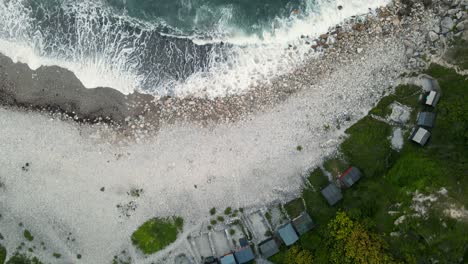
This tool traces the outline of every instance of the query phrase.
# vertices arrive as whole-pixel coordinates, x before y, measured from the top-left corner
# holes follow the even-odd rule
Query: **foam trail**
[[[282,25],[274,34],[266,32],[261,36],[238,36],[215,40],[234,44],[227,63],[213,60],[209,72],[202,72],[193,74],[185,81],[180,83],[175,90],[177,95],[182,96],[192,95],[214,97],[230,94],[238,94],[247,91],[249,87],[258,85],[275,77],[291,71],[302,63],[310,51],[310,46],[302,44],[300,35],[317,36],[327,31],[329,27],[340,23],[345,19],[354,15],[367,13],[371,9],[386,5],[390,0],[364,1],[359,0],[339,1],[319,0],[316,5],[308,5],[310,9],[306,12],[311,13],[305,18],[296,18],[291,21],[286,19],[280,21]],[[207,44],[206,40],[195,39],[195,44]],[[340,12],[337,8],[338,4],[344,6]],[[295,46],[295,49],[287,49],[289,44]]]

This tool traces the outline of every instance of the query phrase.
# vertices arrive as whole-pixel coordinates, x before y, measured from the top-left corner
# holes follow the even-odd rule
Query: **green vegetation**
[[[218,215],[217,220],[222,223],[223,221],[224,223],[224,217],[220,216],[219,217]]]
[[[216,213],[216,208],[211,208],[213,209],[210,209],[209,213],[210,211],[210,215],[215,215]]]
[[[226,215],[230,215],[232,212],[232,208],[231,207],[227,207],[224,211],[225,216]]]
[[[338,178],[349,166],[349,164],[342,159],[340,158],[331,158],[333,159],[329,159],[324,162],[323,166],[327,171],[331,173],[334,178]]]
[[[213,218],[210,222],[211,225],[216,225],[217,223],[218,222],[214,219]]]
[[[4,264],[6,259],[7,252],[5,247],[4,246],[0,244],[0,264]]]
[[[384,117],[390,115],[392,110],[390,106],[392,103],[397,102],[401,103],[401,104],[415,108],[422,107],[418,105],[419,101],[419,97],[421,93],[421,88],[417,86],[409,85],[403,85],[396,87],[394,94],[382,98],[375,108],[372,109],[369,113],[377,116]]]
[[[35,240],[34,239],[34,238],[30,232],[29,230],[24,230],[23,234],[26,240],[31,241]]]
[[[272,225],[272,217],[270,212],[269,211],[264,214],[266,215],[264,215],[269,224]]]
[[[350,136],[341,144],[341,149],[347,159],[352,165],[362,169],[365,176],[372,177],[382,175],[388,167],[389,167],[393,152],[390,146],[390,142],[389,137],[392,133],[392,129],[390,125],[367,116],[345,131]]]
[[[235,234],[237,232],[233,229],[229,229],[229,233],[231,236]]]
[[[300,152],[301,151],[303,150],[303,147],[300,145],[299,144],[296,148],[296,150]]]
[[[52,257],[59,258],[61,257],[61,254],[59,253],[54,252],[52,255],[54,256]]]
[[[130,256],[127,256],[125,251],[122,251],[122,254],[118,256],[114,256],[112,263],[113,264],[131,264],[132,262],[132,260]]]
[[[454,48],[449,51],[446,56],[446,59],[448,59],[450,63],[456,64],[457,65],[464,69],[468,69],[468,55],[467,57],[468,51],[468,42],[460,38],[459,38],[454,41]]]
[[[311,251],[302,248],[296,245],[294,245],[286,251],[284,248],[284,251],[272,257],[273,258],[269,259],[275,263],[302,264],[310,264],[315,263],[313,256]]]
[[[30,257],[24,254],[16,253],[5,263],[8,264],[44,264],[35,257]]]
[[[348,163],[357,167],[363,172],[363,178],[351,188],[343,191],[344,199],[333,207],[329,207],[319,190],[329,183],[320,167],[311,172],[308,178],[310,184],[303,189],[302,194],[307,210],[317,224],[314,230],[302,236],[297,246],[301,249],[310,251],[314,258],[313,263],[430,263],[436,261],[440,263],[466,263],[468,238],[466,234],[468,221],[452,219],[443,211],[449,207],[461,208],[467,204],[468,172],[468,79],[438,65],[432,65],[426,73],[437,78],[442,90],[442,98],[435,110],[437,114],[436,126],[432,131],[432,136],[428,146],[421,147],[406,140],[403,149],[398,152],[391,149],[389,139],[394,127],[368,116],[361,120],[346,131],[349,136],[340,146],[343,157],[325,161],[324,168],[336,176]],[[396,94],[385,97],[370,113],[381,116],[389,114],[389,105],[396,101],[413,108],[412,116],[414,120],[418,111],[425,108],[419,102],[419,89],[412,86],[401,86],[396,89]],[[426,208],[426,214],[421,217],[414,217],[413,196],[416,191],[424,195],[437,195],[438,200]],[[270,259],[275,263],[296,263],[287,258],[288,250],[284,248],[281,253]],[[401,216],[407,217],[399,225],[394,222]],[[447,196],[436,193],[444,187],[447,191]],[[404,128],[406,136],[410,131]]]
[[[305,210],[302,199],[301,198],[297,198],[285,204],[285,208],[288,214],[291,218],[295,218],[297,217]]]
[[[234,211],[231,215],[231,217],[237,217],[239,212],[239,210],[237,209],[235,210]]]
[[[136,198],[141,196],[143,193],[143,189],[131,188],[132,189],[128,192],[126,193],[129,195],[133,197],[137,197]]]
[[[311,186],[303,189],[302,196],[305,201],[306,207],[307,212],[313,216],[314,220],[319,222],[324,223],[334,215],[335,211],[333,207],[328,206],[328,204],[319,191],[329,183],[327,177],[320,168],[317,168],[311,172],[308,178],[309,183],[310,182]]]
[[[141,226],[133,233],[131,238],[134,245],[138,247],[143,253],[147,254],[151,254],[156,252],[164,248],[176,240],[178,234],[183,228],[183,219],[179,217],[171,217],[169,218],[155,218],[151,219],[146,222]]]

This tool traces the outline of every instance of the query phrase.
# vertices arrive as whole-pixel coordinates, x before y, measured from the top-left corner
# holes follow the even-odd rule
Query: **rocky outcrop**
[[[71,115],[77,119],[87,120],[91,121],[101,119],[106,119],[120,122],[130,115],[125,96],[116,90],[109,88],[101,88],[89,89],[85,88],[72,72],[62,68],[54,66],[41,67],[36,70],[32,70],[25,64],[19,63],[15,63],[9,58],[0,54],[0,94],[1,92],[0,103],[9,105],[13,104],[37,108],[44,108],[62,111]]]

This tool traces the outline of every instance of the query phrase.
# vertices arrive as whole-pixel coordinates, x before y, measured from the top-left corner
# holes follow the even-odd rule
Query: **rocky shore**
[[[7,57],[0,54],[0,104],[37,110],[58,114],[62,118],[91,123],[107,122],[128,134],[157,132],[161,124],[182,121],[192,121],[204,125],[215,122],[230,122],[246,118],[253,113],[266,110],[323,79],[340,67],[353,61],[363,59],[363,54],[385,42],[402,43],[405,47],[405,53],[407,57],[407,70],[425,69],[430,61],[442,58],[446,48],[454,38],[468,39],[468,1],[450,0],[396,0],[386,7],[381,8],[371,13],[350,18],[316,38],[301,36],[301,45],[309,45],[311,50],[309,58],[302,67],[289,74],[280,77],[267,84],[254,87],[244,94],[211,99],[195,97],[178,98],[173,96],[160,98],[136,92],[127,96],[111,88],[86,89],[71,71],[57,67],[41,67],[34,71],[24,64],[14,62]],[[291,45],[287,48],[292,52],[297,48]]]

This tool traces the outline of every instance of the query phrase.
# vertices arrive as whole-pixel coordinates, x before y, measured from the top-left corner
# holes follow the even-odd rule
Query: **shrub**
[[[131,238],[134,245],[141,250],[144,254],[151,254],[156,252],[164,248],[176,240],[178,234],[183,228],[183,219],[179,217],[172,217],[168,218],[155,218],[151,219],[146,222],[141,226],[133,233]]]
[[[224,211],[225,216],[226,215],[230,215],[232,212],[232,208],[231,207],[227,207]]]
[[[210,215],[215,215],[216,213],[216,208],[212,208],[211,210],[210,208]]]
[[[29,230],[24,230],[23,234],[26,239],[26,240],[31,241],[35,240],[34,239],[34,238],[30,232]]]

